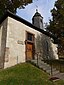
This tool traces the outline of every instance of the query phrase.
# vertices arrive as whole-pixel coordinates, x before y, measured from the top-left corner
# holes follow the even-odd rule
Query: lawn
[[[64,81],[61,80],[56,82],[51,82],[49,79],[49,75],[47,74],[43,71],[36,67],[31,64],[27,63],[22,63],[24,64],[19,64],[10,68],[4,69],[6,70],[2,69],[4,70],[0,70],[0,85],[64,85]]]

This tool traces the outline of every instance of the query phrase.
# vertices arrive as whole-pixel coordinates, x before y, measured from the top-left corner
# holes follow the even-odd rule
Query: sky
[[[49,19],[53,18],[51,16],[51,12],[50,11],[54,6],[54,4],[56,0],[33,0],[33,3],[29,4],[24,8],[26,9],[17,9],[17,15],[31,23],[32,22],[32,18],[36,11],[36,9],[38,9],[38,11],[43,17],[43,21],[44,23],[48,23],[49,21]],[[39,7],[37,7],[37,6],[38,6]]]

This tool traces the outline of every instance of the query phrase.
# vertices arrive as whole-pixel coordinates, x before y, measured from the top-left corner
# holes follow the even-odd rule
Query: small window
[[[33,34],[29,33],[27,33],[27,40],[32,41],[33,41]]]

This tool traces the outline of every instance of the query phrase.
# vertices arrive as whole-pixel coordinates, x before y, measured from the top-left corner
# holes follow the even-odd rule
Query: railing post
[[[60,73],[61,71],[61,59],[60,61]]]
[[[38,65],[38,52],[37,54],[37,67]]]
[[[52,72],[52,61],[51,64],[51,77],[53,75]]]

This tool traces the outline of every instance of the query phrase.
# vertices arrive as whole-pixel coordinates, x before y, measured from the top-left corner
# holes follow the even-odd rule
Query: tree
[[[58,40],[58,53],[61,57],[62,56],[64,55],[64,0],[57,0],[55,3],[55,7],[51,10],[52,18],[52,20],[50,20],[50,25],[46,28],[53,33],[54,34],[55,34]]]
[[[14,13],[16,13],[17,8],[24,8],[28,3],[32,3],[32,0],[0,0],[0,18],[4,13],[4,11],[5,13],[7,9],[8,10]]]

